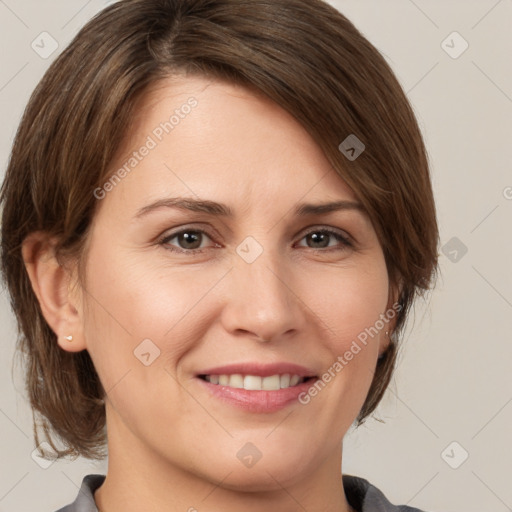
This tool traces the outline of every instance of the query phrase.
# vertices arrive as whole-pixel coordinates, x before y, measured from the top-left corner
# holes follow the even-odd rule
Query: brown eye
[[[337,248],[333,247],[330,243],[333,239],[337,241],[340,249],[342,250],[348,247],[352,247],[352,244],[347,237],[336,231],[329,229],[317,229],[319,228],[307,232],[303,239],[307,239],[308,247],[314,249]]]
[[[166,236],[158,242],[168,250],[172,251],[184,253],[188,252],[193,253],[203,252],[204,247],[200,247],[205,237],[211,240],[210,236],[205,231],[197,229],[184,229],[180,231]],[[170,244],[171,240],[173,240],[176,239],[175,244]]]

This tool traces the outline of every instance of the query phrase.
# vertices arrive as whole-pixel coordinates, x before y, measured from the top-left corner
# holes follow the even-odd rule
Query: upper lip
[[[267,364],[256,362],[243,362],[209,368],[199,372],[198,375],[231,375],[236,374],[260,376],[264,377],[278,374],[282,375],[284,374],[297,375],[301,377],[315,377],[316,373],[312,370],[298,364],[285,362],[279,362]]]

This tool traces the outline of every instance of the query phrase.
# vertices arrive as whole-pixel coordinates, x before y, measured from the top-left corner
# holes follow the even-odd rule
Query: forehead
[[[154,83],[137,103],[133,120],[124,142],[110,169],[111,174],[123,168],[130,170],[108,195],[110,200],[120,199],[136,207],[142,202],[164,196],[198,196],[232,204],[238,202],[246,208],[252,206],[266,209],[298,202],[302,199],[355,199],[354,193],[332,168],[322,151],[300,123],[289,113],[261,93],[243,86],[197,76],[175,76]],[[146,147],[144,156],[137,155]]]

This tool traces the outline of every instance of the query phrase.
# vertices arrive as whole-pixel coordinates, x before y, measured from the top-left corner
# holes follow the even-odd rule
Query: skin
[[[90,232],[85,283],[76,286],[76,274],[58,265],[41,233],[28,238],[23,249],[29,275],[47,321],[57,335],[61,349],[71,351],[88,350],[105,389],[109,457],[107,479],[94,495],[100,511],[264,511],[350,511],[341,480],[342,439],[364,405],[378,357],[390,342],[383,329],[305,406],[297,402],[271,414],[246,412],[209,396],[195,376],[200,369],[241,361],[294,362],[314,369],[319,375],[333,365],[363,330],[373,324],[393,303],[384,256],[371,222],[361,210],[346,210],[302,218],[292,214],[298,202],[321,203],[337,200],[357,201],[353,192],[331,167],[322,152],[302,126],[282,108],[250,90],[219,81],[190,76],[164,80],[144,97],[129,135],[111,167],[114,173],[170,113],[194,96],[199,103],[100,203]],[[135,220],[137,210],[164,197],[193,197],[225,203],[234,211],[233,219],[164,207]],[[148,337],[160,349],[160,355],[147,367],[134,356],[134,350]],[[250,235],[264,250],[254,262],[248,264],[235,250]],[[245,467],[236,455],[250,441],[263,455],[253,467]],[[352,240],[352,247],[327,234],[323,243],[306,235],[313,226],[315,234],[329,227]],[[184,228],[196,231],[196,246],[177,236],[160,241]],[[204,249],[195,256],[189,247]],[[190,252],[171,252],[170,247]],[[72,333],[73,342],[63,339]]]

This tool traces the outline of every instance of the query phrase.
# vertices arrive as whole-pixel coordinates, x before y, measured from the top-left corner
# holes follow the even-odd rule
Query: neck
[[[354,512],[345,498],[341,472],[342,446],[328,458],[321,461],[310,474],[297,479],[292,475],[287,479],[277,480],[270,469],[257,474],[255,465],[251,470],[262,482],[259,489],[248,491],[237,480],[239,467],[229,468],[222,474],[212,477],[198,468],[194,473],[182,468],[163,458],[139,440],[117,420],[116,424],[109,425],[108,466],[107,477],[94,496],[99,512],[109,512],[120,510],[131,512],[149,509],[155,512],[197,512],[203,510],[214,512],[233,512],[237,511],[256,512],[267,510],[282,512],[296,512],[300,510],[321,510],[327,512]]]

